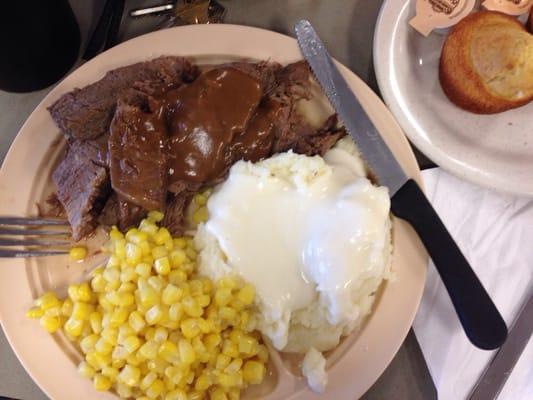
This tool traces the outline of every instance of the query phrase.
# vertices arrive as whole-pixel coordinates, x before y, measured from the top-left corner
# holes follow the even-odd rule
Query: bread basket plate
[[[374,37],[374,63],[378,83],[385,102],[412,143],[438,165],[459,177],[478,184],[510,193],[533,196],[533,181],[531,174],[533,167],[533,131],[532,127],[533,103],[501,113],[490,115],[479,115],[462,110],[449,101],[441,88],[438,77],[438,68],[440,53],[446,35],[440,32],[433,32],[426,38],[413,29],[408,23],[415,13],[415,0],[385,0],[376,25]]]
[[[148,34],[126,42],[105,52],[82,66],[61,82],[37,107],[21,129],[10,150],[0,171],[0,215],[27,215],[36,213],[36,203],[43,198],[50,185],[50,171],[60,151],[61,137],[46,109],[62,94],[100,79],[106,72],[115,68],[162,55],[179,55],[189,57],[198,62],[215,63],[246,59],[259,60],[270,59],[284,64],[301,59],[295,39],[261,29],[228,25],[199,25],[168,29]],[[272,353],[268,379],[254,391],[257,396],[268,399],[294,399],[317,398],[353,399],[361,396],[375,381],[387,366],[402,343],[411,325],[422,294],[426,274],[427,256],[413,230],[403,221],[395,220],[393,224],[394,253],[392,267],[397,278],[382,285],[372,314],[359,331],[347,337],[328,357],[329,386],[326,392],[319,396],[312,394],[301,377],[290,367],[291,359]],[[67,285],[81,280],[88,269],[97,263],[98,259],[88,259],[82,264],[69,263],[66,257],[51,257],[38,259],[0,259],[0,322],[12,347],[29,374],[51,399],[108,399],[117,398],[112,394],[95,392],[91,382],[78,376],[76,365],[81,359],[80,355],[62,334],[48,335],[36,321],[26,319],[24,313],[34,299],[47,290],[53,290],[63,297]],[[407,174],[420,182],[420,175],[413,155],[403,133],[381,101],[365,84],[346,68],[341,66],[341,71],[369,114]]]

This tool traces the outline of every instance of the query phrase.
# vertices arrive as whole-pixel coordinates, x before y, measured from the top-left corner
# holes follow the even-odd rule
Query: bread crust
[[[452,30],[446,39],[442,50],[439,65],[439,80],[444,92],[450,100],[458,106],[468,111],[481,114],[497,113],[526,104],[532,100],[533,96],[520,99],[510,99],[498,96],[489,90],[472,64],[470,52],[470,45],[473,33],[481,26],[487,23],[493,24],[497,23],[515,25],[516,29],[525,30],[525,27],[514,18],[499,12],[489,11],[482,11],[471,14],[458,23]]]

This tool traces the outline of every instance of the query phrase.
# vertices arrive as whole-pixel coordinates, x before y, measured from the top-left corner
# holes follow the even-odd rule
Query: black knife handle
[[[410,223],[418,234],[434,263],[448,292],[466,334],[470,341],[476,346],[482,349],[489,350],[495,349],[502,345],[507,336],[507,328],[505,322],[473,270],[422,191],[414,181],[410,179],[392,196],[391,208],[394,215],[405,220]]]

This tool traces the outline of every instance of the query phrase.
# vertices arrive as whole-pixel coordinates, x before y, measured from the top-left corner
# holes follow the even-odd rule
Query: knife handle
[[[405,220],[410,223],[418,234],[434,263],[447,290],[465,332],[470,341],[476,346],[482,349],[489,350],[495,349],[502,345],[507,336],[507,328],[505,322],[473,270],[424,194],[414,180],[410,179],[393,195],[391,202],[391,208],[394,215]]]

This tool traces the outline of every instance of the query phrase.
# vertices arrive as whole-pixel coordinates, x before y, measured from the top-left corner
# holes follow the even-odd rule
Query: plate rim
[[[120,51],[121,46],[131,46],[131,42],[144,38],[176,34],[185,34],[185,31],[220,30],[234,31],[241,34],[243,30],[256,32],[256,34],[284,41],[297,49],[296,41],[288,36],[264,29],[239,25],[223,25],[202,25],[178,27],[149,33],[127,41],[99,55],[70,73],[39,103],[19,130],[6,155],[0,170],[0,187],[2,187],[6,168],[16,157],[16,150],[21,141],[22,133],[28,129],[29,121],[36,118],[51,101],[66,91],[71,90],[65,82],[71,83],[69,79],[72,75],[83,75],[87,67],[96,64],[105,57],[110,57],[116,51]],[[405,328],[395,341],[394,350],[382,357],[386,360],[372,379],[365,382],[365,388],[361,395],[379,378],[397,352],[404,340],[412,323],[421,298],[425,280],[427,265],[427,261],[422,270],[416,272],[417,284],[416,291],[410,300],[412,307],[407,313],[401,328]],[[33,373],[32,360],[22,357],[17,350],[18,344],[16,337],[16,331],[5,325],[5,321],[2,302],[0,302],[0,323],[4,330],[8,342],[26,371],[40,388],[50,397],[58,396],[58,391],[52,389],[42,379],[36,379],[37,375]],[[380,112],[388,113],[387,118],[397,132],[403,133],[394,118],[387,110],[385,106],[366,84],[347,68],[340,64],[339,65],[343,74],[347,74],[350,79],[355,80],[372,99],[380,104]],[[395,140],[402,142],[401,147],[404,151],[405,163],[416,166],[416,171],[412,176],[421,184],[420,173],[413,154],[404,135],[400,134]],[[427,260],[427,256],[421,254],[419,241],[415,240],[413,244],[414,252]],[[307,398],[310,393],[295,393],[291,398]],[[0,263],[0,275],[7,274],[4,263]],[[143,59],[151,59],[159,54],[145,54]],[[105,393],[105,395],[98,393],[101,398],[116,398]],[[395,220],[395,224],[399,224],[400,228],[405,229],[402,221]],[[0,199],[6,197],[4,192],[0,192]],[[116,66],[108,66],[108,69],[128,64],[121,64]],[[36,329],[41,329],[38,325]],[[183,56],[192,56],[187,54]]]
[[[439,167],[462,179],[487,188],[510,194],[533,197],[533,185],[523,185],[518,187],[514,184],[508,183],[485,174],[464,168],[459,161],[448,155],[446,151],[422,139],[406,116],[394,93],[390,80],[391,66],[395,61],[391,54],[395,28],[402,10],[410,5],[411,1],[384,0],[379,11],[373,35],[373,63],[377,81],[383,99],[388,108],[392,113],[408,138],[416,147]],[[394,22],[383,23],[389,18]]]

